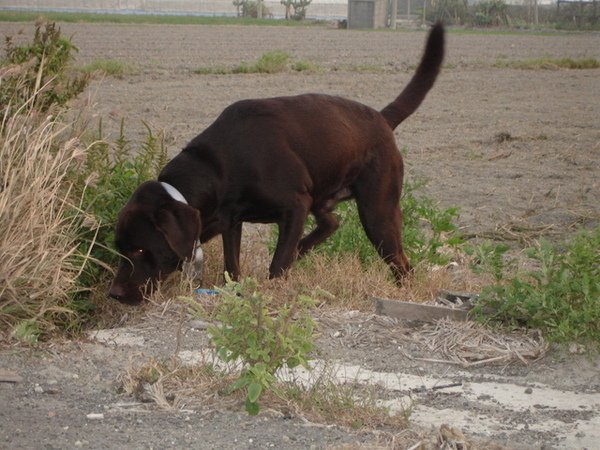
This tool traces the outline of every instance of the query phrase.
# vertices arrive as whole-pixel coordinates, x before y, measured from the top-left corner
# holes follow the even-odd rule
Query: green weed
[[[496,283],[485,288],[481,294],[481,300],[473,313],[481,320],[491,320],[513,325],[541,329],[552,341],[563,342],[574,340],[600,342],[600,225],[591,231],[580,230],[570,242],[562,246],[556,246],[542,239],[536,247],[528,249],[527,255],[536,265],[535,269],[519,272],[507,279],[503,277],[503,266],[499,258],[505,248],[480,251],[488,255],[489,266],[496,279]]]
[[[81,287],[90,288],[97,284],[107,272],[106,267],[114,267],[118,260],[118,255],[114,249],[114,228],[118,213],[137,187],[143,182],[157,177],[167,159],[166,149],[162,135],[155,136],[146,124],[147,138],[137,147],[125,137],[124,120],[122,120],[118,138],[112,144],[104,139],[101,121],[97,136],[87,150],[84,165],[71,174],[76,191],[81,197],[81,207],[83,220],[81,224],[82,238],[80,253],[91,255],[92,259],[79,279]]]
[[[302,61],[296,61],[292,63],[291,68],[293,71],[300,72],[316,72],[320,70],[319,66],[316,64],[308,61],[304,61],[300,60]]]
[[[12,110],[11,114],[24,104],[29,102],[31,108],[47,111],[51,106],[64,106],[68,100],[75,97],[84,90],[89,81],[89,76],[85,74],[77,74],[69,68],[77,49],[70,40],[61,36],[60,28],[50,22],[38,22],[35,27],[34,40],[29,44],[14,47],[11,37],[6,37],[5,48],[5,56],[0,65],[6,69],[0,84],[0,105],[10,105]],[[34,98],[34,102],[28,101]]]
[[[538,58],[521,60],[498,60],[494,65],[494,67],[501,68],[508,68],[528,70],[534,70],[547,69],[551,70],[566,69],[595,69],[600,68],[600,61],[594,58],[583,58],[579,59],[567,58],[561,58],[542,57]]]
[[[291,58],[289,54],[280,50],[274,50],[265,53],[259,57],[257,61],[253,64],[243,63],[233,67],[228,67],[220,65],[211,67],[202,67],[194,70],[194,73],[202,75],[213,74],[243,74],[264,73],[269,74],[285,72],[289,69],[300,72],[305,71],[316,71],[319,67],[312,63],[304,61],[299,61],[291,62]]]
[[[242,389],[246,389],[246,411],[253,416],[259,412],[259,399],[264,390],[275,390],[275,372],[282,367],[294,368],[299,365],[308,368],[308,353],[314,349],[312,333],[314,325],[308,311],[313,305],[312,299],[300,294],[294,302],[273,308],[272,299],[261,294],[258,290],[259,286],[254,280],[248,278],[240,283],[229,280],[221,291],[222,295],[214,317],[222,323],[220,327],[212,326],[208,331],[220,359],[226,362],[240,360],[245,364],[238,379],[230,387],[230,392]]]
[[[104,75],[111,76],[117,78],[123,78],[126,74],[133,73],[133,69],[125,63],[120,61],[109,59],[99,59],[101,60],[96,60],[81,68],[80,70],[85,73],[100,73]]]
[[[289,54],[283,51],[279,50],[275,50],[263,54],[256,62],[255,67],[256,72],[261,73],[277,73],[286,70],[288,62],[290,58]]]
[[[391,415],[389,409],[381,405],[373,388],[356,383],[345,383],[341,384],[335,380],[335,376],[325,371],[305,386],[295,382],[284,383],[281,388],[286,403],[294,405],[313,421],[329,424],[337,424],[349,427],[354,430],[365,429],[392,428],[398,430],[406,428],[408,423],[409,410],[402,414]]]
[[[35,320],[25,320],[18,323],[13,329],[12,334],[14,338],[21,342],[32,345],[38,342],[38,340],[43,333],[40,327],[40,324]]]

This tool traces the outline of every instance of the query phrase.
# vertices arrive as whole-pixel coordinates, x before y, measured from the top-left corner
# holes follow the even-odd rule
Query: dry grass
[[[288,416],[293,415],[306,421],[321,424],[336,424],[355,429],[369,430],[382,429],[398,431],[406,429],[408,424],[407,418],[402,415],[390,415],[387,409],[378,405],[375,394],[368,392],[368,387],[336,383],[332,375],[325,371],[307,387],[295,382],[286,382],[278,384],[276,393],[270,390],[263,393],[260,401],[263,411]],[[228,388],[236,381],[237,375],[228,371],[217,370],[209,363],[192,366],[183,365],[176,359],[161,362],[152,358],[139,367],[130,366],[128,371],[120,379],[121,386],[125,392],[144,402],[152,402],[162,409],[226,408],[241,409],[245,394],[242,390],[229,392]]]
[[[472,322],[459,322],[448,320],[441,320],[431,324],[425,325],[412,335],[412,339],[424,346],[431,355],[435,355],[440,359],[426,359],[427,361],[461,365],[463,367],[471,367],[495,364],[505,365],[514,362],[526,365],[545,356],[548,346],[540,332],[534,331],[517,331],[510,333],[497,333],[482,325]]]
[[[15,114],[9,114],[6,107],[0,128],[0,260],[0,321],[9,326],[13,326],[21,320],[26,320],[40,329],[52,328],[56,317],[70,314],[67,304],[80,270],[74,258],[78,245],[78,232],[77,219],[69,202],[69,186],[66,182],[67,171],[81,159],[83,153],[76,139],[65,140],[64,135],[67,127],[50,116],[42,117],[33,109],[28,107],[34,102],[35,96]]]
[[[413,274],[407,277],[403,286],[399,287],[395,284],[388,266],[382,261],[377,261],[366,268],[361,263],[357,255],[341,254],[334,257],[311,253],[293,265],[286,277],[267,281],[268,269],[271,259],[267,249],[270,227],[258,227],[245,233],[242,241],[241,262],[243,277],[250,276],[260,281],[262,292],[283,303],[288,302],[300,292],[311,295],[318,301],[321,307],[330,307],[350,310],[373,311],[373,297],[419,302],[425,302],[435,299],[440,289],[464,292],[476,292],[480,290],[485,281],[470,270],[464,256],[456,254],[454,259],[458,262],[445,267],[422,265],[416,267]],[[205,261],[203,287],[210,288],[223,285],[223,262],[221,241],[216,239],[203,246]]]

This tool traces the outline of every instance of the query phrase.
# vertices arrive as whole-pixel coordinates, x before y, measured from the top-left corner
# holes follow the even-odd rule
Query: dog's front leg
[[[305,198],[306,201],[300,203],[292,210],[287,211],[282,221],[278,223],[279,233],[277,244],[272,262],[269,271],[269,278],[274,278],[283,275],[293,262],[297,255],[298,244],[303,233],[304,225],[308,215],[310,200]]]
[[[227,271],[233,280],[238,280],[241,274],[239,259],[241,242],[242,228],[242,222],[239,223],[229,228],[222,233],[223,248],[224,254],[225,271]]]

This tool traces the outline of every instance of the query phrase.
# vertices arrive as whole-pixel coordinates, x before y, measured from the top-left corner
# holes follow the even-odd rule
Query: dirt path
[[[136,448],[302,449],[349,448],[386,448],[386,440],[373,434],[311,423],[296,414],[283,414],[268,410],[255,417],[246,416],[241,403],[204,407],[192,398],[184,397],[179,408],[167,409],[154,403],[143,403],[119,389],[129,367],[143,364],[153,358],[164,361],[174,357],[185,363],[195,359],[206,349],[206,333],[194,328],[193,322],[172,308],[164,314],[150,307],[143,319],[129,326],[94,333],[92,339],[58,344],[28,353],[22,349],[0,351],[0,375],[10,373],[21,378],[17,383],[0,383],[0,437],[6,449],[50,448],[129,449]],[[328,376],[350,383],[359,383],[376,388],[378,397],[394,412],[410,411],[411,428],[397,435],[395,448],[408,448],[420,442],[432,449],[440,426],[447,424],[462,433],[474,448],[544,449],[557,448],[594,448],[600,439],[600,359],[555,352],[527,366],[518,361],[469,367],[426,361],[441,357],[414,336],[431,331],[428,325],[415,327],[383,317],[355,312],[319,316],[319,358],[312,363],[316,368],[306,379],[316,379],[326,360]],[[177,330],[181,335],[177,352]]]
[[[460,206],[460,223],[467,234],[502,230],[508,239],[517,226],[554,237],[570,233],[574,224],[597,224],[600,211],[600,78],[598,70],[522,70],[493,68],[493,62],[543,57],[600,57],[600,34],[518,35],[449,34],[447,67],[419,111],[397,130],[398,146],[406,148],[410,175],[428,178],[427,193],[445,206]],[[425,35],[420,32],[354,32],[324,28],[223,27],[65,24],[61,27],[80,49],[78,60],[83,64],[99,59],[117,59],[132,65],[134,74],[94,82],[88,91],[96,118],[103,117],[105,129],[114,132],[124,116],[130,137],[143,135],[142,120],[167,133],[170,153],[174,154],[213,120],[225,106],[238,99],[292,94],[311,91],[342,95],[379,108],[391,100],[411,77],[410,67],[418,61]],[[334,448],[345,443],[376,442],[374,437],[339,428],[309,425],[300,418],[269,413],[250,419],[240,409],[164,411],[155,406],[136,404],[133,399],[117,392],[115,380],[125,372],[130,361],[175,354],[177,320],[152,312],[143,320],[127,325],[107,341],[58,342],[43,350],[6,349],[0,353],[0,368],[21,376],[21,382],[0,384],[0,448]],[[481,449],[493,444],[510,448],[594,448],[600,440],[600,360],[557,352],[527,366],[516,363],[465,368],[451,364],[425,362],[431,352],[406,338],[415,332],[398,323],[382,323],[367,315],[349,315],[325,324],[320,343],[324,356],[340,363],[340,373],[379,381],[383,399],[395,408],[397,400],[414,399],[413,430],[404,434],[398,448],[408,447],[433,435],[426,430],[446,422],[462,430]],[[318,72],[265,75],[195,75],[194,68],[252,62],[263,52],[281,48],[298,60],[312,61],[324,69]],[[202,334],[184,325],[183,350],[196,351],[206,342]],[[20,29],[30,30],[30,25],[1,23],[0,34],[14,34]],[[430,387],[461,382],[460,386],[435,391]],[[117,341],[126,332],[132,340]]]

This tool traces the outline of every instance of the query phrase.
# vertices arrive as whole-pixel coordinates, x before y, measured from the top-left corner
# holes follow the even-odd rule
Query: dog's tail
[[[397,98],[383,109],[381,113],[391,128],[394,129],[417,109],[424,99],[429,90],[431,89],[439,73],[444,56],[444,50],[445,42],[443,25],[439,22],[434,25],[430,33],[426,45],[425,51],[420,63],[414,75],[409,83],[403,90]]]

